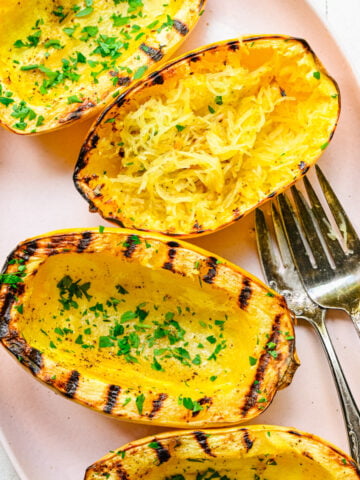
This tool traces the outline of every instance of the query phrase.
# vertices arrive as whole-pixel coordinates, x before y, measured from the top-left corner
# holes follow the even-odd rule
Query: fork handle
[[[342,409],[342,412],[345,420],[351,455],[357,464],[358,468],[360,465],[360,413],[347,382],[335,351],[324,320],[325,314],[325,310],[321,310],[321,321],[315,322],[309,319],[319,335],[325,351],[334,379]]]

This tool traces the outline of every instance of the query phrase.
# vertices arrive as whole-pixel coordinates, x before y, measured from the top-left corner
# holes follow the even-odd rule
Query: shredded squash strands
[[[86,170],[91,171],[91,155],[100,155],[105,166],[94,182],[101,187],[101,195],[113,207],[112,200],[118,205],[121,222],[128,225],[130,217],[135,228],[158,230],[169,233],[185,234],[194,230],[213,230],[237,218],[270,195],[292,182],[321,154],[335,126],[338,110],[337,88],[331,79],[318,71],[319,65],[299,41],[273,40],[269,50],[269,40],[262,39],[257,48],[265,60],[258,62],[255,69],[248,60],[217,62],[213,59],[208,60],[208,71],[197,62],[171,77],[161,88],[140,92],[139,98],[129,95],[130,101],[111,118],[111,108],[106,117],[112,128],[103,126],[97,149],[90,151],[90,162]],[[247,44],[242,44],[241,50],[248,50],[248,56],[255,55]],[[210,50],[205,52],[203,59],[215,54]],[[107,217],[115,218],[114,209]],[[266,56],[261,50],[266,48]],[[232,52],[232,57],[240,54]]]

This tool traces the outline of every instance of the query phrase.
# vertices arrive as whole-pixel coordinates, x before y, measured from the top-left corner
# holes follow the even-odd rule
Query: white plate
[[[1,437],[23,480],[61,480],[82,478],[85,468],[109,450],[156,430],[145,426],[122,423],[105,417],[69,401],[36,382],[1,348],[0,401]],[[360,171],[358,165],[360,146],[360,96],[358,86],[347,62],[336,43],[313,11],[305,2],[297,0],[209,0],[206,12],[191,37],[180,50],[185,51],[202,44],[250,33],[278,33],[295,35],[306,39],[338,82],[342,93],[342,116],[333,141],[319,163],[326,173],[358,230],[360,232],[359,193]],[[22,137],[0,130],[0,170],[1,216],[0,258],[4,260],[6,256],[18,242],[30,236],[65,227],[94,226],[105,223],[98,215],[87,213],[87,205],[74,188],[71,177],[80,146],[90,122],[36,138]],[[300,325],[297,331],[297,347],[302,363],[291,386],[277,394],[272,405],[255,422],[291,426],[320,435],[347,451],[347,439],[334,385],[318,340],[309,327]],[[218,233],[199,239],[195,243],[224,256],[261,277],[255,246],[252,215],[236,224]],[[340,313],[330,314],[329,327],[355,397],[359,399],[360,391],[359,367],[360,361],[359,342],[348,318]]]

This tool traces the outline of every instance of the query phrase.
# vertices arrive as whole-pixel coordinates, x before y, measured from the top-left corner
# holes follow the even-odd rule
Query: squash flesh
[[[210,394],[220,388],[229,396],[233,387],[233,377],[241,379],[237,387],[245,391],[256,369],[249,370],[249,356],[257,358],[271,331],[273,317],[260,310],[258,318],[250,318],[248,314],[238,309],[229,295],[213,289],[204,283],[200,289],[197,279],[178,278],[175,283],[172,272],[161,272],[123,262],[106,255],[83,254],[79,255],[60,255],[49,258],[36,275],[24,306],[24,314],[19,317],[18,326],[27,342],[41,351],[46,351],[53,361],[92,377],[100,377],[110,384],[127,385],[134,389],[141,383],[144,388],[165,388],[174,395],[179,394],[179,384],[184,395],[196,395],[205,390]],[[58,282],[69,274],[75,283],[80,280],[79,284],[90,282],[88,293],[93,298],[74,298],[79,307],[66,310],[62,306]],[[116,325],[122,326],[125,331],[112,340],[114,347],[99,348],[100,337],[107,338]],[[130,349],[128,361],[125,355],[116,355],[120,350],[117,343],[130,335],[135,346]],[[142,322],[138,317],[123,322],[121,318],[129,312],[134,313],[140,308],[146,317]],[[163,335],[158,329],[169,332],[175,343],[171,344],[167,335],[154,338],[154,334]],[[212,359],[208,360],[214,352],[218,344],[225,347]],[[180,332],[173,326],[167,324],[174,320],[184,332]],[[124,288],[129,294],[120,294],[116,286]],[[162,369],[154,370],[154,357]],[[167,350],[157,356],[153,354],[162,349]],[[179,349],[183,349],[184,357],[180,356]],[[235,355],[238,361],[233,365]],[[218,377],[211,382],[213,376]]]
[[[240,217],[266,198],[284,188],[311,165],[325,148],[336,124],[339,108],[337,86],[302,43],[294,38],[264,38],[239,43],[232,51],[228,44],[221,44],[180,60],[160,72],[165,83],[159,86],[148,82],[127,94],[121,102],[121,106],[113,105],[95,129],[97,139],[96,148],[86,147],[82,170],[75,173],[75,181],[79,189],[106,218],[143,230],[149,229],[183,236],[215,230]]]

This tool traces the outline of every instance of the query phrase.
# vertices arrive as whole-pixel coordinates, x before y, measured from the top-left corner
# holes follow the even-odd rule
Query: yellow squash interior
[[[237,303],[222,291],[203,283],[201,289],[197,277],[193,280],[162,269],[156,270],[122,260],[109,254],[67,253],[47,258],[29,284],[24,298],[23,313],[18,319],[18,329],[29,344],[69,370],[75,369],[85,376],[102,379],[106,383],[144,389],[148,388],[163,389],[177,397],[181,393],[212,392],[220,388],[224,392],[231,392],[235,385],[249,385],[257,367],[249,365],[249,357],[258,358],[271,330],[272,316],[260,310],[258,318],[252,318],[238,307]],[[78,306],[71,305],[66,309],[60,299],[69,300],[68,291],[62,295],[59,281],[71,276],[71,283],[77,282],[80,287],[84,286],[89,299],[84,295],[80,298],[72,297]],[[127,344],[132,347],[124,353]],[[109,338],[113,346],[108,346]]]
[[[138,77],[145,73],[146,54],[139,50],[140,45],[160,29],[166,43],[172,28],[169,21],[184,3],[184,0],[142,0],[125,1],[103,0],[63,0],[54,2],[43,0],[8,0],[0,3],[0,14],[5,26],[0,31],[0,113],[4,123],[14,130],[26,132],[41,130],[58,124],[58,120],[84,103],[99,104],[120,84],[117,77],[132,77],[139,68]]]
[[[313,164],[325,148],[335,127],[339,111],[339,103],[337,86],[317,61],[311,51],[299,40],[283,38],[261,38],[230,46],[225,44],[211,48],[197,55],[196,62],[187,58],[162,71],[163,85],[144,86],[127,95],[125,105],[112,107],[94,132],[100,137],[96,147],[87,154],[88,165],[78,174],[78,185],[105,217],[119,221],[126,226],[186,235],[204,230],[213,230],[234,220],[254,207],[257,203],[293,182],[307,166]],[[80,185],[84,176],[88,185]]]
[[[169,433],[158,436],[153,439],[147,438],[124,447],[106,456],[87,470],[85,480],[101,480],[104,475],[111,480],[117,480],[119,472],[119,455],[122,459],[120,472],[130,480],[142,478],[148,480],[289,480],[354,480],[360,478],[347,456],[321,439],[305,433],[283,427],[257,425],[239,429],[205,430],[201,432],[186,432],[182,434]],[[155,450],[157,444],[171,453],[167,462],[158,463]],[[125,455],[121,456],[122,451]]]

